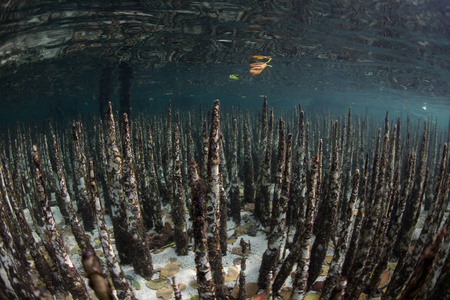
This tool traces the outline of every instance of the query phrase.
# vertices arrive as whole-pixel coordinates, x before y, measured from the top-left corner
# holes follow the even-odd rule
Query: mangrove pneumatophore
[[[430,118],[413,126],[408,116],[405,127],[401,118],[390,121],[388,113],[382,122],[355,114],[350,108],[346,116],[309,113],[300,105],[291,112],[275,112],[265,97],[257,114],[235,108],[228,112],[216,99],[207,118],[205,108],[172,114],[171,103],[163,114],[147,115],[134,113],[133,125],[126,114],[119,116],[110,102],[106,104],[104,118],[79,119],[63,125],[49,120],[41,124],[18,124],[15,130],[5,129],[0,154],[0,263],[5,272],[0,273],[0,299],[40,299],[46,296],[62,297],[71,294],[74,299],[89,299],[88,280],[100,299],[140,299],[138,285],[124,274],[132,270],[150,285],[164,283],[176,299],[186,298],[181,283],[188,284],[182,276],[153,279],[159,272],[153,265],[155,247],[174,246],[177,256],[193,255],[199,299],[244,299],[249,286],[257,287],[255,299],[285,297],[291,299],[305,299],[308,293],[318,293],[320,299],[357,299],[362,296],[367,298],[439,300],[448,298],[450,273],[448,200],[450,184],[448,138]],[[266,238],[267,249],[252,249],[242,238],[239,277],[230,284],[224,274],[223,255],[234,257],[233,240],[228,235],[232,229],[236,238],[244,231],[257,239]],[[36,272],[27,272],[31,263]],[[61,218],[58,224],[56,214],[59,210]],[[257,284],[248,281],[257,277]]]

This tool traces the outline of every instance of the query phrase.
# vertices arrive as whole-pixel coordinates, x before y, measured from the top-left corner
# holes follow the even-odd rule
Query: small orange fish
[[[263,28],[259,25],[249,24],[251,25],[248,25],[249,28],[256,29]]]

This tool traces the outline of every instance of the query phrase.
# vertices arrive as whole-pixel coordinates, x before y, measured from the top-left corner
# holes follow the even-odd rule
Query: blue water
[[[361,1],[289,1],[281,2],[247,1],[181,2],[131,1],[120,4],[115,1],[37,1],[30,3],[11,1],[1,6],[0,17],[0,124],[10,124],[19,121],[30,121],[48,118],[72,119],[79,114],[97,114],[102,86],[102,74],[109,73],[109,99],[114,103],[118,101],[121,83],[119,65],[124,63],[132,69],[132,105],[136,111],[157,111],[165,108],[169,99],[182,109],[220,98],[224,107],[238,106],[251,109],[260,106],[263,95],[267,96],[272,106],[288,112],[300,102],[307,109],[329,109],[338,113],[347,111],[350,105],[356,113],[368,113],[382,117],[387,109],[394,116],[404,116],[408,114],[413,118],[438,117],[439,122],[446,127],[450,110],[450,46],[449,2],[436,0],[387,3]],[[266,55],[272,58],[270,65],[255,77],[250,74],[250,64],[256,62],[251,55]]]

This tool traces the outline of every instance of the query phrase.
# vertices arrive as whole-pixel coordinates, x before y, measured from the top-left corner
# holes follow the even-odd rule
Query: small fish
[[[229,79],[233,80],[237,80],[235,81],[239,80],[239,77],[237,75],[233,74],[231,74],[230,76],[229,74]]]

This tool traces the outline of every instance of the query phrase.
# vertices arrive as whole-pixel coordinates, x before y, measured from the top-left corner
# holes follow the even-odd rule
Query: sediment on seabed
[[[73,299],[138,299],[142,289],[137,279],[158,290],[156,296],[166,299],[190,298],[183,288],[190,282],[164,269],[154,267],[154,256],[168,247],[174,247],[179,257],[191,257],[195,268],[196,293],[202,299],[243,299],[257,295],[254,299],[305,299],[311,295],[324,299],[359,299],[363,293],[367,299],[449,299],[450,257],[449,253],[450,223],[448,210],[450,181],[450,165],[448,161],[449,132],[440,130],[436,119],[418,120],[417,129],[409,118],[390,120],[388,114],[380,121],[357,115],[336,116],[305,111],[301,106],[289,113],[280,113],[273,110],[265,97],[261,111],[223,110],[218,99],[213,101],[210,111],[194,109],[173,114],[170,102],[165,115],[118,115],[110,103],[105,108],[104,117],[73,120],[65,125],[51,120],[43,124],[18,124],[3,131],[1,149],[0,192],[0,299],[21,299],[64,298],[70,294]],[[225,274],[224,256],[237,255],[235,275]],[[262,249],[256,249],[241,237],[267,238]],[[252,270],[257,274],[249,274],[249,261],[260,264]],[[134,277],[125,276],[124,269],[134,269]],[[60,223],[56,223],[53,213],[62,215]],[[240,239],[240,247],[226,248]],[[68,236],[73,238],[75,246],[68,243]],[[24,272],[31,264],[34,272]]]

